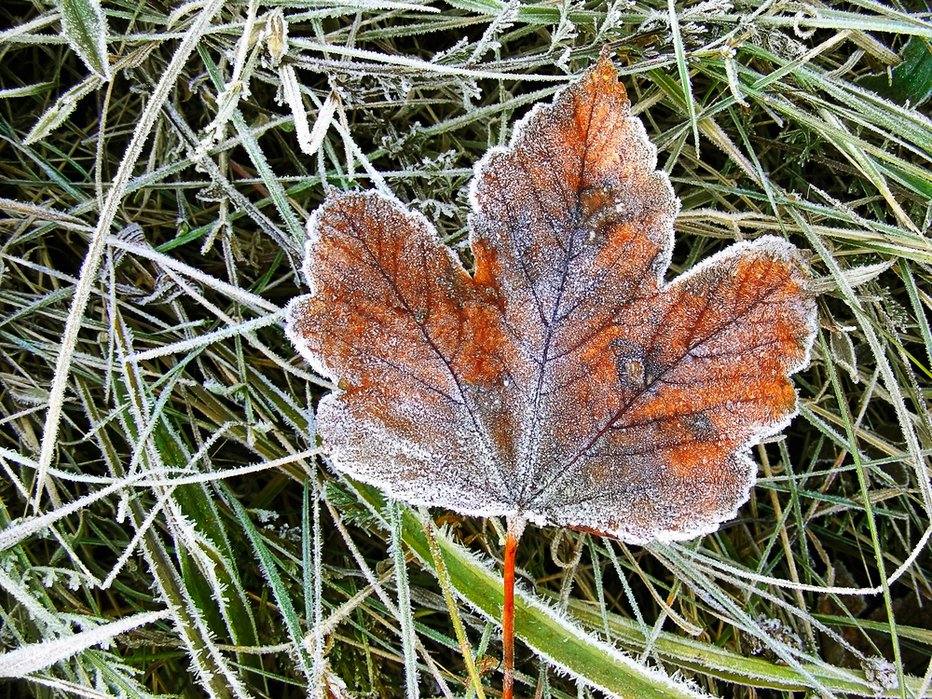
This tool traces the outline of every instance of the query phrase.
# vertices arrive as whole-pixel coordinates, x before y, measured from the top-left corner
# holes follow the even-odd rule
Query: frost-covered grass
[[[638,548],[572,531],[528,529],[519,548],[519,696],[571,697],[592,684],[640,696],[705,692],[746,698],[812,690],[814,696],[929,695],[932,682],[932,589],[929,578],[932,333],[929,322],[932,264],[932,124],[916,102],[929,92],[929,14],[866,0],[836,5],[749,1],[504,4],[495,0],[456,0],[450,3],[198,2],[183,5],[63,0],[59,3],[5,2],[0,7],[0,168],[3,244],[0,253],[0,601],[0,670],[6,695],[288,697],[308,694],[402,696],[409,682],[423,696],[494,696],[500,685],[497,627],[502,523],[385,505],[377,493],[329,472],[314,438],[312,408],[329,386],[298,359],[283,334],[281,309],[298,292],[303,223],[329,186],[369,186],[376,179],[429,216],[452,245],[465,246],[465,191],[473,163],[492,145],[507,143],[512,123],[609,49],[683,202],[673,267],[677,274],[736,239],[781,234],[809,253],[817,280],[820,328],[811,368],[796,376],[802,412],[783,436],[759,448],[760,481],[736,520],[696,542]],[[636,662],[619,662],[611,644]]]

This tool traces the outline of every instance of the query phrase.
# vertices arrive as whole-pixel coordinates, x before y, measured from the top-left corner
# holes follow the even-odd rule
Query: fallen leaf
[[[714,529],[745,501],[756,474],[749,447],[784,428],[798,408],[789,375],[807,364],[816,326],[807,267],[794,246],[773,236],[732,245],[667,284],[663,278],[670,261],[678,202],[666,174],[656,171],[656,154],[609,60],[603,57],[579,82],[560,92],[551,105],[535,107],[517,128],[510,147],[492,149],[477,165],[471,188],[470,243],[476,267],[471,275],[424,217],[385,193],[367,192],[331,195],[310,219],[305,271],[312,293],[294,300],[288,311],[287,334],[317,372],[334,380],[338,388],[320,402],[316,424],[336,468],[403,500],[480,516],[496,515],[598,531],[633,543],[690,538]]]
[[[637,543],[689,538],[714,529],[746,500],[757,471],[749,447],[783,428],[797,411],[797,396],[788,376],[808,363],[816,327],[809,272],[795,247],[775,236],[733,245],[665,284],[673,243],[673,223],[680,205],[639,120],[630,116],[630,105],[610,60],[606,57],[547,106],[538,106],[519,124],[509,147],[492,149],[477,165],[471,188],[470,241],[475,267],[470,275],[425,217],[379,191],[331,195],[309,220],[305,272],[312,292],[289,305],[286,333],[317,372],[334,380],[338,388],[319,403],[316,426],[336,468],[405,501],[481,516],[505,515],[508,525],[503,555],[503,699],[513,699],[515,551],[526,521],[585,529]]]
[[[867,74],[859,78],[856,83],[861,86],[874,91],[898,104],[917,109],[927,102],[932,92],[932,50],[927,41],[918,36],[913,36],[900,51],[901,62],[893,68],[887,68],[884,72]]]

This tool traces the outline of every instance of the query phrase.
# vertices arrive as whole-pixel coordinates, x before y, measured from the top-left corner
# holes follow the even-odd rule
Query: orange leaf
[[[289,308],[288,335],[317,371],[336,380],[338,388],[320,402],[316,424],[336,468],[406,501],[483,516],[502,515],[593,530],[633,542],[689,538],[714,529],[746,500],[756,472],[748,448],[785,427],[798,408],[788,375],[807,365],[815,331],[815,305],[807,289],[808,271],[795,247],[775,236],[733,245],[668,284],[662,280],[670,261],[678,201],[639,120],[630,116],[630,105],[610,61],[604,57],[580,81],[559,93],[552,104],[535,108],[519,126],[509,147],[492,149],[477,166],[471,189],[471,242],[476,271],[470,276],[425,218],[389,196],[373,192],[332,195],[311,217],[305,270],[312,294],[296,299]]]

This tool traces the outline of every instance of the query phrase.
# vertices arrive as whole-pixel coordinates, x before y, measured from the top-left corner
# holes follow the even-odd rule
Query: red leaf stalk
[[[514,603],[515,581],[515,562],[517,545],[524,528],[525,519],[508,517],[507,522],[507,531],[504,550],[504,568],[503,575],[504,597],[502,612],[503,646],[503,678],[502,699],[513,699],[514,669],[514,626],[515,610]]]

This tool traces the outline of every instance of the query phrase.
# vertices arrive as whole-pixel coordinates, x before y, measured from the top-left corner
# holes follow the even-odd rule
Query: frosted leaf
[[[102,79],[95,74],[74,86],[60,96],[52,106],[38,120],[24,139],[24,145],[34,144],[47,136],[67,121],[76,108],[81,99],[95,91],[101,85]]]
[[[470,191],[470,241],[476,269],[470,276],[424,217],[390,197],[374,192],[333,195],[310,218],[305,273],[312,292],[289,305],[287,334],[314,368],[338,385],[318,406],[318,429],[336,468],[410,502],[479,515],[503,515],[597,531],[635,542],[688,538],[713,529],[746,499],[756,471],[748,448],[784,427],[796,411],[796,394],[787,376],[806,365],[816,329],[807,267],[794,247],[775,236],[731,246],[670,283],[664,281],[673,245],[673,223],[680,205],[665,174],[656,170],[656,154],[605,57],[577,83],[559,93],[551,105],[537,106],[518,126],[509,148],[494,148],[478,163]]]
[[[59,0],[58,6],[61,13],[62,31],[70,46],[90,70],[103,80],[108,81],[111,77],[107,47],[108,33],[106,18],[99,0]]]
[[[278,7],[267,13],[265,21],[265,27],[262,33],[269,59],[273,67],[278,67],[283,57],[287,54],[289,49],[288,34],[288,23],[284,16],[282,8]]]

